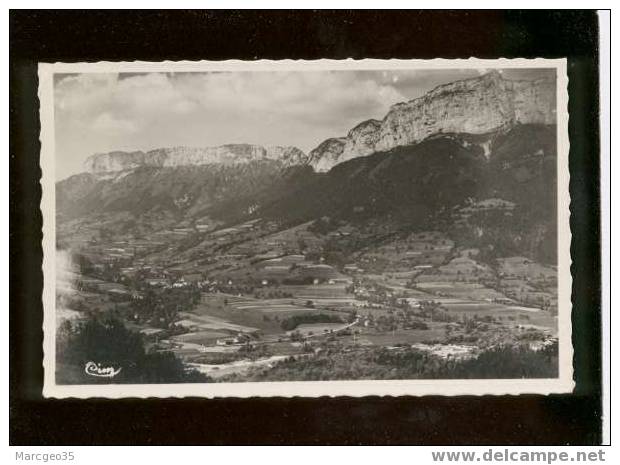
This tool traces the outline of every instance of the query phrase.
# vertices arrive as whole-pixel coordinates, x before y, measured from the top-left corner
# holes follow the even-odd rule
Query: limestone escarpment
[[[274,146],[266,147],[248,144],[229,144],[224,146],[199,148],[177,147],[156,149],[146,152],[141,151],[125,152],[119,151],[95,154],[89,157],[85,162],[85,171],[93,173],[101,173],[121,171],[133,169],[143,166],[162,167],[171,167],[212,164],[225,165],[233,165],[247,163],[257,160],[272,160],[279,161],[286,166],[307,163],[307,154],[294,147],[288,147]]]
[[[327,171],[333,166],[344,161],[376,152],[389,150],[395,147],[418,143],[430,136],[443,133],[485,134],[523,124],[554,124],[556,120],[555,109],[556,105],[555,84],[553,80],[517,81],[504,79],[499,72],[493,71],[479,77],[441,85],[419,98],[392,106],[382,121],[370,120],[354,127],[345,138],[329,139],[310,152],[310,164],[318,171]]]
[[[347,139],[345,138],[331,138],[324,141],[309,154],[309,163],[318,171],[327,171],[333,166],[341,161],[342,155]]]

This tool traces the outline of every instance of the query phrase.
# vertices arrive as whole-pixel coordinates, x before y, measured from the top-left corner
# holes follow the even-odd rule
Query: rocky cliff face
[[[393,148],[417,143],[432,135],[443,133],[485,134],[512,127],[519,124],[554,124],[556,120],[555,82],[551,80],[515,81],[505,79],[496,70],[482,76],[439,86],[420,98],[394,105],[382,121],[370,120],[354,127],[345,138],[329,139],[310,152],[309,163],[318,171],[327,171],[334,165],[350,159]]]
[[[215,164],[228,166],[247,163],[258,160],[271,160],[280,161],[283,165],[288,166],[307,163],[308,156],[295,147],[284,147],[276,146],[268,147],[246,144],[230,144],[216,147],[195,148],[181,147],[165,148],[144,152],[140,151],[130,152],[116,152],[94,154],[85,161],[85,171],[93,173],[104,173],[128,170],[143,166],[166,167],[176,167],[181,166]]]
[[[555,82],[551,80],[517,81],[505,79],[496,70],[479,77],[458,81],[437,87],[420,98],[394,105],[381,121],[372,119],[362,122],[349,131],[346,136],[327,139],[307,155],[295,147],[265,147],[247,144],[232,144],[215,147],[198,148],[178,147],[158,149],[147,152],[113,152],[93,155],[85,161],[85,171],[98,174],[129,170],[142,166],[169,167],[214,164],[227,166],[248,163],[255,160],[276,160],[287,166],[308,164],[318,171],[328,171],[335,165],[354,158],[392,149],[396,147],[415,144],[431,136],[442,134],[464,133],[472,135],[492,134],[521,124],[554,124],[556,120]]]
[[[324,141],[309,154],[309,163],[318,171],[328,171],[333,166],[338,163],[342,155],[347,138],[331,138]]]

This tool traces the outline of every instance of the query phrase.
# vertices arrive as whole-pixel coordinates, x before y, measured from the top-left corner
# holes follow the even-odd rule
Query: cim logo
[[[115,369],[114,367],[104,367],[100,364],[92,361],[88,361],[85,366],[85,373],[90,376],[108,378],[113,378],[121,372],[122,368]]]

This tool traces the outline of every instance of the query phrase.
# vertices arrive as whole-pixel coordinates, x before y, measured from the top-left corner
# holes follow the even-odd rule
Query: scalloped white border
[[[43,292],[44,322],[43,360],[44,378],[43,395],[47,398],[199,397],[208,398],[235,397],[243,398],[254,397],[384,396],[423,395],[506,395],[568,393],[574,389],[573,372],[573,351],[571,335],[571,295],[572,287],[570,246],[571,242],[570,219],[568,113],[568,83],[566,59],[484,59],[471,58],[463,59],[403,60],[352,59],[342,60],[221,61],[54,63],[39,63],[40,139],[41,143],[42,197],[40,206],[43,216],[43,262],[44,284]],[[555,68],[557,72],[557,138],[558,274],[558,303],[559,379],[425,380],[323,381],[125,385],[56,385],[55,380],[55,338],[56,334],[55,299],[55,153],[53,79],[54,73],[157,72],[252,71],[297,70],[301,71],[322,70],[382,70],[389,69],[524,68]]]

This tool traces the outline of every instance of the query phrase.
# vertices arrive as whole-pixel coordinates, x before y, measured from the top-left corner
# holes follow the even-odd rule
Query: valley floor
[[[154,240],[140,239],[131,234],[119,234],[103,240],[87,240],[68,258],[58,275],[57,318],[59,327],[69,321],[77,328],[83,320],[106,314],[119,319],[131,331],[141,334],[147,352],[174,354],[188,370],[198,372],[213,381],[241,382],[250,380],[443,378],[450,377],[549,377],[554,367],[538,370],[526,364],[554,358],[548,352],[557,341],[557,279],[555,269],[522,257],[501,257],[491,261],[479,259],[479,250],[459,247],[446,235],[435,230],[396,234],[384,226],[359,227],[342,223],[328,231],[315,231],[311,222],[286,229],[265,221],[253,221],[207,232],[179,233],[179,237]],[[512,375],[501,372],[497,360],[516,367]],[[71,231],[88,231],[93,226],[83,223]],[[486,372],[478,365],[488,359]]]

